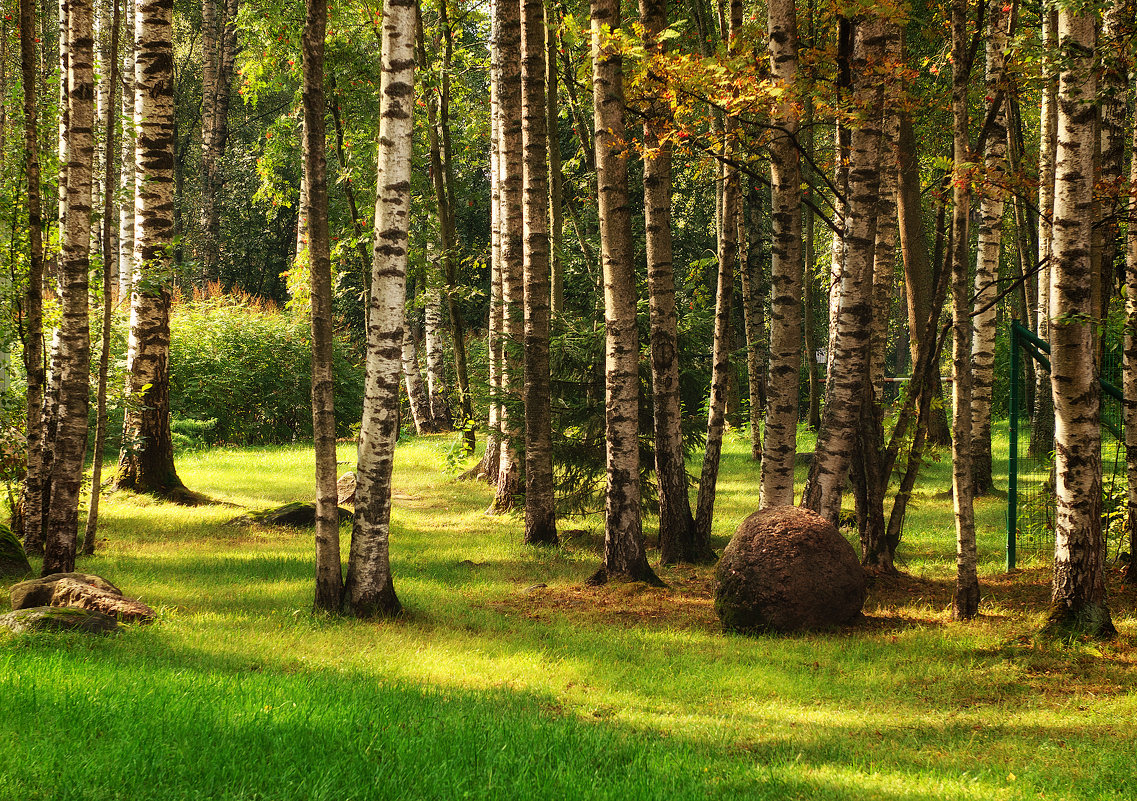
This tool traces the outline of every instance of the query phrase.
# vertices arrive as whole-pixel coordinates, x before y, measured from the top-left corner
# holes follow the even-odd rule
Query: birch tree
[[[173,0],[136,0],[135,37],[135,222],[132,270],[137,276],[132,293],[127,362],[127,410],[116,487],[193,503],[193,499],[178,477],[174,465],[169,406],[170,288],[173,273],[174,193]]]
[[[520,3],[507,1],[496,3],[497,39],[493,45],[498,55],[498,104],[500,148],[499,153],[499,181],[500,271],[502,290],[502,338],[501,384],[503,395],[517,394],[524,379],[518,365],[519,350],[524,334],[523,195],[521,88],[520,64],[517,57],[520,52]],[[496,494],[490,510],[498,514],[511,509],[520,487],[520,465],[517,445],[523,441],[522,419],[506,403],[499,407],[501,442]]]
[[[66,17],[66,48],[68,64],[65,79],[67,88],[66,141],[66,185],[60,189],[66,206],[62,221],[62,247],[60,270],[62,305],[59,360],[60,380],[58,419],[54,436],[50,497],[46,524],[43,575],[74,570],[78,531],[78,506],[88,428],[90,353],[88,304],[94,132],[93,11],[91,0],[71,0]]]
[[[871,340],[872,286],[880,177],[883,83],[871,73],[881,62],[886,41],[882,21],[870,15],[856,19],[852,66],[853,82],[852,105],[862,112],[850,134],[847,200],[844,217],[843,268],[840,273],[837,310],[833,327],[830,367],[822,422],[801,505],[815,511],[836,524],[841,506],[841,491],[849,469],[862,396],[869,388],[869,344]]]
[[[548,113],[546,94],[546,34],[544,0],[521,0],[521,81],[523,181],[524,363],[525,445],[525,543],[530,544],[557,544],[554,504],[554,484],[551,435],[550,337],[551,269],[549,232]]]
[[[135,184],[135,159],[134,94],[135,49],[134,22],[135,0],[125,0],[124,18],[127,22],[127,32],[123,39],[123,57],[121,106],[122,126],[119,221],[119,280],[117,290],[117,299],[129,298],[133,287]]]
[[[384,0],[382,27],[382,65],[378,146],[374,252],[368,331],[364,407],[358,454],[356,504],[345,590],[346,602],[357,617],[394,616],[402,610],[395,592],[389,562],[392,469],[398,428],[398,388],[404,319],[409,230],[417,5],[415,0]]]
[[[104,93],[101,102],[105,107],[104,125],[104,181],[103,210],[99,233],[103,259],[102,282],[101,341],[96,396],[96,432],[94,445],[90,495],[83,541],[83,555],[94,555],[97,534],[102,478],[102,458],[107,431],[107,391],[113,311],[113,289],[117,287],[117,247],[115,241],[118,217],[115,201],[119,165],[117,161],[118,129],[116,93],[118,88],[118,42],[121,25],[121,14],[118,0],[111,0],[111,19],[109,35],[103,45],[101,60],[108,73],[101,80],[105,82]]]
[[[1054,261],[1051,289],[1051,379],[1055,411],[1056,510],[1055,527],[1055,554],[1049,627],[1058,630],[1070,629],[1104,637],[1116,634],[1106,602],[1104,575],[1105,549],[1101,526],[1100,390],[1095,372],[1093,261],[1090,247],[1094,217],[1094,141],[1096,78],[1092,62],[1095,43],[1096,15],[1091,5],[1079,4],[1058,8],[1058,38],[1061,63],[1058,93],[1058,117],[1052,248]]]
[[[1006,101],[1003,95],[1006,51],[1011,15],[1009,6],[1005,12],[1003,0],[989,0],[987,11],[985,90],[985,109],[987,116],[991,116],[994,104],[998,103],[986,136],[983,158],[985,173],[979,205],[978,243],[974,284],[975,315],[972,342],[973,382],[972,415],[972,457],[975,494],[980,495],[990,491],[992,483],[991,426],[992,392],[995,368],[995,343],[999,264],[1002,244],[1002,227],[1008,169],[1006,157]]]
[[[696,547],[702,552],[709,550],[709,539],[712,523],[731,370],[730,357],[733,350],[731,317],[734,291],[734,276],[738,254],[737,219],[741,206],[741,183],[738,168],[733,162],[738,154],[738,121],[727,114],[722,125],[722,185],[718,234],[718,274],[712,354],[712,368],[706,442],[696,504],[695,521]],[[728,28],[724,34],[732,48],[741,25],[742,13],[741,0],[732,0],[729,4]]]
[[[1133,560],[1137,551],[1137,222],[1137,194],[1129,198],[1125,280],[1126,320],[1124,344],[1123,403],[1123,421],[1128,482],[1127,523],[1130,559],[1126,572],[1126,579],[1129,584],[1137,583],[1137,563]],[[1133,125],[1130,153],[1130,187],[1137,187],[1137,125]]]
[[[1053,218],[1058,112],[1057,92],[1058,88],[1058,57],[1057,8],[1053,2],[1044,2],[1042,16],[1044,45],[1041,64],[1044,83],[1042,92],[1039,129],[1038,253],[1037,336],[1047,342],[1050,337],[1050,293],[1053,268]],[[1036,371],[1035,407],[1032,411],[1032,434],[1028,452],[1034,458],[1048,458],[1053,449],[1054,421],[1053,397],[1046,371]]]
[[[697,561],[700,555],[695,548],[694,518],[691,512],[682,438],[679,382],[678,329],[672,256],[671,203],[672,145],[659,135],[669,124],[669,105],[654,98],[648,106],[643,125],[644,148],[643,183],[653,399],[653,422],[656,476],[658,487],[660,560],[663,565]],[[667,26],[667,0],[640,0],[639,8],[647,42],[655,53],[664,54],[667,42],[659,36]]]
[[[44,256],[43,233],[44,226],[41,187],[41,166],[39,144],[39,120],[37,102],[39,51],[37,44],[36,6],[33,0],[19,0],[21,74],[23,93],[25,175],[26,179],[29,237],[29,260],[27,284],[24,296],[24,357],[27,386],[26,394],[27,468],[24,486],[24,529],[22,535],[26,546],[36,544],[41,547],[44,540],[43,514],[43,397],[44,391],[43,294]]]
[[[303,103],[303,168],[307,187],[305,216],[308,222],[307,246],[310,281],[310,312],[312,347],[311,363],[312,377],[311,393],[315,463],[315,545],[316,579],[314,608],[329,612],[338,612],[342,604],[342,590],[337,479],[333,363],[332,274],[328,225],[328,194],[325,143],[324,59],[328,9],[326,0],[306,0],[306,18],[302,39]]]
[[[802,249],[801,170],[797,141],[798,121],[794,93],[797,84],[798,50],[796,7],[794,0],[770,0],[768,14],[771,72],[783,92],[776,108],[774,137],[771,143],[771,280],[770,351],[759,504],[761,508],[794,504],[794,468],[799,398],[799,375],[802,347]]]
[[[606,485],[604,566],[591,579],[595,583],[618,577],[636,580],[658,581],[647,562],[642,532],[638,434],[639,348],[636,315],[635,277],[628,203],[626,129],[624,117],[623,59],[618,42],[613,41],[621,26],[619,0],[591,0],[591,51],[593,66],[594,123],[604,289],[605,339],[605,381]]]
[[[971,179],[967,165],[972,163],[967,98],[971,68],[967,27],[967,0],[953,0],[951,8],[952,99],[953,129],[953,198],[951,249],[951,289],[953,309],[952,395],[953,403],[952,455],[953,477],[953,499],[957,544],[957,578],[953,601],[953,618],[966,621],[977,615],[980,595],[977,573],[977,557],[973,503],[973,475],[971,458],[972,392],[971,338],[972,332],[969,284],[969,239],[968,230],[971,196]]]
[[[200,256],[203,280],[216,281],[220,276],[220,209],[218,202],[223,180],[221,165],[228,137],[228,113],[232,73],[236,48],[236,18],[239,0],[202,0],[201,45],[202,49],[201,198],[199,214]]]

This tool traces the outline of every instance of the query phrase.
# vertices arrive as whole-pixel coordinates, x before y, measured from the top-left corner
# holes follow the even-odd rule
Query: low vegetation
[[[408,612],[393,623],[367,623],[312,615],[313,549],[310,532],[228,524],[244,510],[308,497],[314,464],[310,447],[218,448],[184,454],[178,470],[187,484],[226,504],[187,509],[119,493],[104,498],[99,556],[79,563],[160,610],[159,623],[107,639],[58,634],[0,635],[0,798],[153,799],[551,798],[1126,799],[1137,795],[1137,745],[1129,729],[1137,711],[1134,591],[1122,588],[1111,565],[1111,602],[1121,637],[1109,643],[1041,638],[1050,571],[1043,555],[1009,577],[1002,566],[1003,497],[978,502],[982,615],[969,624],[951,622],[954,529],[946,497],[948,461],[929,464],[899,550],[902,577],[873,584],[863,622],[848,630],[788,637],[746,637],[721,634],[710,601],[710,568],[661,568],[666,589],[627,584],[583,587],[602,556],[602,517],[561,521],[561,548],[523,549],[520,519],[485,517],[492,488],[447,473],[447,436],[404,441],[397,454],[392,544],[394,585]],[[743,439],[727,437],[713,545],[720,550],[739,521],[756,507],[756,470]],[[340,446],[341,472],[354,462],[351,446]]]

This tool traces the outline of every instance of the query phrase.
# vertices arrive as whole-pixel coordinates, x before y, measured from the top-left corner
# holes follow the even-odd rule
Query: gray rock
[[[125,597],[73,579],[63,579],[55,584],[55,590],[50,603],[51,607],[75,608],[98,612],[123,622],[150,623],[156,618],[156,613],[151,607],[139,601]]]
[[[830,523],[815,513],[794,507],[776,507],[757,512],[746,519],[732,538],[716,568],[714,593],[716,610],[725,629],[746,632],[787,632],[831,627],[851,623],[860,616],[866,593],[865,574],[852,547]]]
[[[0,579],[22,577],[32,573],[32,568],[20,541],[8,527],[0,524]]]
[[[340,477],[337,482],[337,503],[340,505],[354,505],[357,481],[354,473],[349,471]]]
[[[35,631],[78,631],[86,633],[112,633],[119,628],[118,622],[113,618],[99,612],[81,609],[52,607],[34,607],[22,609],[0,616],[0,627],[4,627],[17,634]]]
[[[11,604],[13,610],[50,606],[55,592],[55,585],[62,580],[69,579],[86,584],[115,595],[122,596],[122,592],[115,585],[96,575],[71,572],[52,574],[13,585],[10,590]]]
[[[315,526],[315,504],[308,502],[292,502],[278,507],[250,513],[231,520],[229,525],[247,525],[252,524],[278,526],[293,528],[310,528]],[[340,522],[351,520],[353,513],[339,506],[338,510]]]

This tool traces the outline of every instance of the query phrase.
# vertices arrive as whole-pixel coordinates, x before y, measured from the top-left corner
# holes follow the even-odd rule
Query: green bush
[[[192,448],[194,439],[205,443],[268,444],[306,439],[312,436],[311,397],[311,353],[309,320],[305,312],[279,311],[246,297],[223,296],[200,299],[174,306],[171,317],[170,400],[172,413],[180,420],[182,445]],[[334,351],[335,403],[337,436],[348,436],[352,424],[362,418],[363,370],[352,357],[345,341],[336,340]]]

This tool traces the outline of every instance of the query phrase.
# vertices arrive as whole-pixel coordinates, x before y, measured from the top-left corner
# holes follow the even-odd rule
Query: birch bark
[[[407,252],[409,238],[416,24],[418,7],[414,0],[384,0],[382,30],[382,58],[375,222],[375,241],[370,304],[364,408],[358,455],[356,509],[345,588],[345,600],[357,617],[394,616],[402,609],[394,590],[389,560],[392,470],[398,427],[398,388],[405,307]]]
[[[799,376],[802,353],[802,301],[803,279],[802,243],[801,171],[797,140],[799,124],[797,103],[798,39],[795,0],[770,0],[768,14],[771,71],[774,79],[784,93],[775,111],[775,133],[770,146],[771,168],[771,293],[769,373],[760,484],[760,508],[794,505],[794,470],[800,385]]]
[[[1061,64],[1058,93],[1058,122],[1052,243],[1054,264],[1051,287],[1051,379],[1055,411],[1056,512],[1055,555],[1049,627],[1058,630],[1073,630],[1104,637],[1116,634],[1106,602],[1104,575],[1104,541],[1101,528],[1100,390],[1095,373],[1093,262],[1090,246],[1094,212],[1094,141],[1096,78],[1092,63],[1096,37],[1096,15],[1090,6],[1083,4],[1058,9],[1058,35]]]

